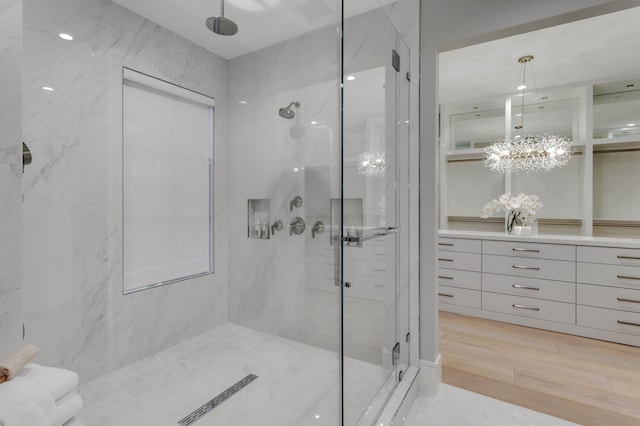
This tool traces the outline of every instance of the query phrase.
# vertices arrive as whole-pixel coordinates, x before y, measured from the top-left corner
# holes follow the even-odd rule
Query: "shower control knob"
[[[300,217],[296,217],[291,221],[290,226],[290,235],[299,235],[303,233],[305,229],[306,225],[304,220]]]
[[[283,221],[278,219],[272,224],[271,228],[271,232],[272,236],[275,235],[275,231],[281,231],[284,227]]]
[[[294,207],[299,208],[303,205],[303,201],[302,197],[298,196],[297,196],[292,200],[290,202],[290,211],[292,211]]]
[[[315,238],[315,235],[323,233],[324,229],[324,225],[322,221],[317,221],[312,227],[311,229],[312,233],[312,238]]]

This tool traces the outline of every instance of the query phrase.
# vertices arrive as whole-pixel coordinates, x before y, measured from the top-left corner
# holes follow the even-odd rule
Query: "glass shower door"
[[[341,215],[342,221],[342,255],[341,282],[342,308],[343,404],[345,425],[371,425],[409,365],[408,263],[409,203],[408,199],[409,161],[409,52],[382,8],[355,19],[346,19],[344,25],[342,179]]]

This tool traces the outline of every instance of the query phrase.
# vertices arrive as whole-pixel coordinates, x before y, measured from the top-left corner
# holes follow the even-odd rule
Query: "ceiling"
[[[226,59],[230,59],[274,44],[332,24],[337,22],[337,0],[225,0],[225,16],[238,24],[239,30],[235,36],[222,36],[209,31],[205,26],[205,22],[208,17],[220,15],[220,0],[112,0],[115,2]],[[354,16],[395,2],[398,0],[347,0],[345,4],[345,17]]]
[[[637,52],[640,38],[640,8],[633,8],[592,18],[450,51],[440,54],[439,87],[439,100],[442,105],[454,105],[466,102],[481,101],[515,93],[521,79],[521,65],[516,61],[519,57],[529,54],[534,55],[532,66],[535,83],[531,80],[528,66],[527,86],[538,89],[565,85],[594,80],[598,81],[640,76],[640,56]]]

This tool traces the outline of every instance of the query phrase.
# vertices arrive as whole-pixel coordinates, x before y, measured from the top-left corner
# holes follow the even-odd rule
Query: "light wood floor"
[[[492,321],[440,311],[440,349],[443,367],[443,382],[455,386],[584,425],[640,425],[640,348]]]

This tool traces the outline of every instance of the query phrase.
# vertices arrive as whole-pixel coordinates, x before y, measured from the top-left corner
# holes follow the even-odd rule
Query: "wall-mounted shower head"
[[[206,20],[206,25],[208,29],[217,34],[223,35],[227,36],[234,35],[238,32],[238,27],[236,23],[229,19],[224,17],[224,0],[221,0],[221,12],[220,16],[211,17]]]
[[[284,118],[287,119],[293,119],[295,116],[295,112],[292,108],[293,105],[297,108],[301,107],[300,106],[300,102],[295,101],[293,102],[292,102],[287,106],[279,109],[279,115]]]

